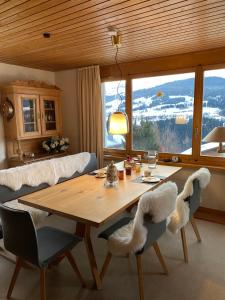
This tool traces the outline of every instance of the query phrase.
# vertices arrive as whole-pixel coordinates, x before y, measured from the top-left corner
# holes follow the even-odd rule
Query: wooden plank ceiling
[[[122,34],[122,46],[119,51],[119,62],[126,62],[176,54],[216,48],[225,47],[225,0],[88,0],[16,0],[0,1],[0,61],[8,63],[55,71],[94,64],[105,65],[114,64],[115,49],[111,45],[110,38],[107,34],[107,26],[115,26]],[[46,40],[42,37],[43,32],[51,32],[51,38]]]

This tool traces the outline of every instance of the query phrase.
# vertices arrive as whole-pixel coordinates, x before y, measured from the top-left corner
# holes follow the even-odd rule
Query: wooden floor
[[[146,300],[152,299],[157,300],[166,300],[170,299],[175,300],[225,300],[225,226],[199,220],[197,222],[203,241],[201,244],[197,243],[193,232],[191,226],[188,226],[186,232],[189,249],[189,264],[183,263],[183,256],[180,235],[174,236],[168,233],[159,241],[162,253],[164,254],[169,269],[170,275],[166,276],[162,274],[162,270],[156,257],[154,251],[150,250],[146,252],[143,258],[145,290]],[[47,272],[47,299],[50,300],[85,300],[134,300],[138,299],[138,285],[136,273],[136,262],[134,257],[126,258],[117,257],[112,259],[108,272],[103,283],[103,290],[97,291],[91,288],[92,282],[87,257],[83,243],[81,243],[73,252],[77,259],[77,261],[82,273],[88,284],[89,288],[85,289],[80,288],[79,284],[67,260],[64,260],[58,267],[54,267]],[[34,269],[26,269],[22,270],[15,288],[12,299],[21,299],[34,300],[39,299],[39,273]],[[0,300],[5,300],[6,291],[13,271],[13,264],[0,257]],[[105,240],[96,240],[95,248],[98,264],[102,265],[106,253]],[[51,217],[50,223],[68,230],[72,231],[74,224],[63,220],[57,217]],[[97,231],[93,233],[96,235]]]

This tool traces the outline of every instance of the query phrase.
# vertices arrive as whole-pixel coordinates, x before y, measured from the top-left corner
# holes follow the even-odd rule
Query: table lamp
[[[216,127],[202,140],[205,142],[218,142],[219,144],[218,153],[225,153],[225,149],[223,149],[223,144],[221,143],[225,142],[225,127]]]

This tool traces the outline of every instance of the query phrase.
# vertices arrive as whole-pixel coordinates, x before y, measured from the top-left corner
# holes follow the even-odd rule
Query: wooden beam
[[[218,64],[225,63],[225,47],[203,51],[181,54],[174,55],[145,60],[138,61],[120,64],[124,78],[130,76],[134,77],[139,74],[148,74],[151,72],[159,72],[171,70],[177,70],[187,68],[196,67],[200,65],[213,65]],[[110,80],[118,78],[118,73],[117,69],[115,65],[110,65],[108,66],[103,66],[100,68],[102,80]]]

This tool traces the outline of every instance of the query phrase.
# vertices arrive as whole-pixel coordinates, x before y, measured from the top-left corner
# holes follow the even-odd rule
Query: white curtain
[[[84,67],[86,68],[77,69],[75,72],[75,79],[76,91],[78,106],[78,118],[79,130],[80,142],[79,140],[80,147],[80,151],[85,151],[92,152],[96,153],[98,161],[99,167],[103,167],[103,136],[102,107],[101,86],[100,73],[99,66]]]

